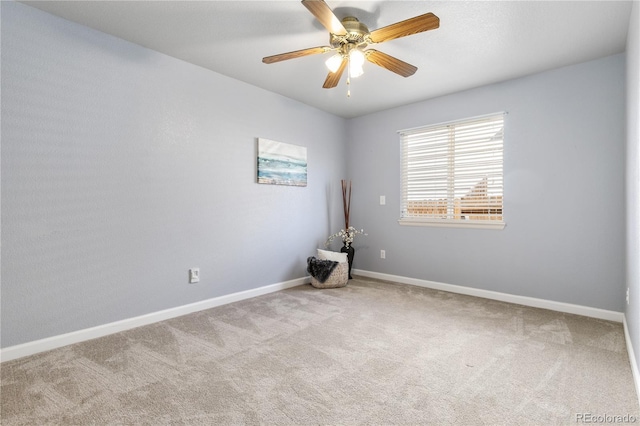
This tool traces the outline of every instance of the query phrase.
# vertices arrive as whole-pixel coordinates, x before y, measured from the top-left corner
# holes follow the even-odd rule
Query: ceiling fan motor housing
[[[357,18],[348,16],[342,19],[341,23],[347,31],[347,35],[338,35],[331,33],[330,36],[330,43],[333,48],[338,48],[346,44],[352,44],[364,48],[368,44],[367,37],[369,33],[368,27],[363,23],[360,22]]]

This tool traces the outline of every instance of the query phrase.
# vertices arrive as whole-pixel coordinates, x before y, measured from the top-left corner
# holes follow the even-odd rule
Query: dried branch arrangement
[[[351,181],[341,180],[342,191],[343,203],[343,208],[345,220],[345,229],[349,229],[349,218],[350,210],[351,194],[351,190],[352,186]]]

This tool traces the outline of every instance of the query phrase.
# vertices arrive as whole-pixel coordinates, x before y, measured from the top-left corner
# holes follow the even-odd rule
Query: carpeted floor
[[[1,364],[1,425],[175,424],[387,425],[450,424],[473,425],[581,424],[588,419],[640,421],[640,414],[621,324],[404,285],[391,284],[357,277],[344,288],[319,290],[308,285],[297,287]]]

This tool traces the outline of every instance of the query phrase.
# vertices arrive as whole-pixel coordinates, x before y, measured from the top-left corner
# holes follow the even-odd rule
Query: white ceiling
[[[430,11],[440,17],[440,28],[375,45],[376,49],[419,67],[412,77],[404,78],[370,63],[365,64],[365,75],[351,81],[351,98],[346,97],[346,77],[333,89],[321,88],[328,72],[323,63],[332,53],[310,56],[267,65],[261,62],[262,57],[311,47],[328,45],[328,32],[298,0],[262,1],[25,1],[24,3],[87,26],[344,117],[353,117],[462,90],[618,53],[625,50],[631,2],[599,1],[326,1],[338,17],[355,16],[372,30]]]

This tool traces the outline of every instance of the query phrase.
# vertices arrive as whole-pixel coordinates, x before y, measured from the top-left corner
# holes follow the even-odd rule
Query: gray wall
[[[2,226],[1,347],[6,347],[236,292],[306,276],[306,258],[340,224],[339,183],[344,176],[345,120],[257,88],[12,2],[2,2],[2,122]],[[257,136],[308,147],[308,188],[257,185],[255,174]],[[189,267],[201,267],[201,284],[186,284]],[[329,213],[327,197],[335,198]]]
[[[369,236],[356,241],[355,268],[371,271],[575,304],[622,312],[624,308],[625,230],[624,220],[625,56],[621,54],[598,60],[467,91],[350,120],[348,127],[348,170],[353,183],[352,224],[369,232]],[[397,222],[399,215],[399,151],[398,130],[490,113],[507,110],[505,130],[505,230],[490,230],[400,226]],[[386,195],[386,206],[379,205],[379,195]],[[386,249],[386,259],[380,259],[380,249]]]
[[[627,283],[630,293],[630,303],[626,309],[626,319],[636,359],[636,365],[640,367],[640,6],[639,2],[634,2],[630,22],[627,43],[627,149],[626,157],[627,187]]]

